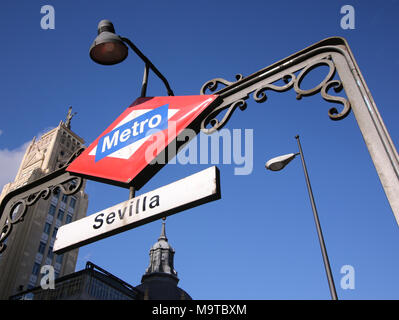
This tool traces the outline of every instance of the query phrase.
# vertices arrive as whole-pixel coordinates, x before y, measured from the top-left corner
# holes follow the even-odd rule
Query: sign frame
[[[56,239],[53,246],[53,252],[57,254],[61,254],[68,251],[120,233],[177,213],[221,198],[220,183],[220,174],[219,170],[215,165],[199,172],[138,196],[75,221],[60,227],[57,232]]]

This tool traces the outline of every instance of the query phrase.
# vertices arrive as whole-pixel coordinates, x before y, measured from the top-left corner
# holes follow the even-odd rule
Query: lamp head
[[[128,53],[128,49],[119,36],[115,34],[115,30],[113,24],[108,20],[101,20],[98,25],[98,35],[94,41],[90,48],[90,56],[92,60],[100,64],[105,65],[111,65],[119,63],[123,61],[127,57]]]
[[[292,153],[290,154],[284,155],[277,157],[274,158],[268,161],[267,161],[265,165],[266,169],[273,171],[279,171],[283,169],[287,164],[295,158],[296,154]]]

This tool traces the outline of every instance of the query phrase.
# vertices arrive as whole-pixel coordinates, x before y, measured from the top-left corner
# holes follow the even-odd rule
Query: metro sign
[[[100,211],[83,218],[62,226],[58,230],[53,248],[53,252],[59,254],[73,249],[140,226],[156,220],[221,198],[220,181],[220,176],[218,168],[214,166],[159,188]]]
[[[95,163],[108,156],[112,158],[126,159],[130,158],[143,143],[148,140],[151,134],[149,134],[151,129],[158,130],[163,130],[168,128],[168,119],[175,114],[178,110],[174,109],[169,110],[169,104],[164,105],[151,110],[145,109],[140,112],[136,109],[126,117],[110,132],[101,137],[97,145],[89,154],[95,156]]]
[[[174,149],[168,147],[187,127],[198,131],[199,125],[203,113],[218,96],[212,95],[202,95],[200,96],[173,96],[145,98],[139,98],[118,117],[84,152],[69,165],[67,171],[83,176],[89,179],[108,183],[124,187],[134,186],[137,190],[141,187],[175,155],[175,151],[179,146],[177,142]]]

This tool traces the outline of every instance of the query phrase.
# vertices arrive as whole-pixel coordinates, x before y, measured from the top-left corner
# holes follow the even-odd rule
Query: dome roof
[[[142,278],[142,283],[137,288],[142,292],[144,300],[153,300],[157,299],[164,300],[192,300],[192,298],[182,289],[177,286],[179,280],[177,276],[177,273],[174,269],[174,250],[170,245],[166,236],[165,227],[165,223],[163,220],[161,234],[156,243],[150,248],[150,263],[145,273]]]
[[[160,237],[159,237],[157,242],[152,246],[151,250],[154,250],[159,248],[163,249],[167,249],[173,251],[174,253],[174,250],[170,245],[166,236],[165,227],[165,222],[162,223],[162,228]]]
[[[174,250],[167,241],[167,240],[159,238],[157,242],[152,246],[150,250],[154,250],[159,248],[163,249],[167,249],[173,251],[174,253]]]
[[[164,241],[160,241],[156,242],[152,247],[151,250],[154,250],[159,248],[164,249],[166,249],[174,251],[174,249],[170,246],[168,242]]]

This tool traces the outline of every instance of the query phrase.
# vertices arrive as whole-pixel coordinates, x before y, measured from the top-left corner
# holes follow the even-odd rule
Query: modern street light
[[[168,95],[173,96],[174,94],[167,80],[146,56],[127,38],[122,37],[115,34],[115,30],[113,24],[108,20],[101,20],[98,25],[98,34],[90,48],[90,58],[97,63],[104,65],[113,65],[124,61],[128,55],[128,49],[125,43],[144,61],[145,67],[141,92],[141,96],[145,98],[148,80],[148,73],[150,68],[159,77],[166,87]]]
[[[301,157],[308,192],[312,208],[318,236],[323,258],[325,269],[326,272],[332,300],[338,300],[333,277],[329,261],[322,231],[316,207],[312,190],[311,186],[303,153],[300,142],[299,135],[294,136],[297,140],[299,151],[299,153],[293,153],[277,157],[267,161],[265,165],[266,169],[273,171],[280,171],[291,161],[298,155],[302,156]]]
[[[293,154],[295,153],[293,153],[285,155],[276,157],[266,162],[265,167],[270,170],[273,171],[279,171],[281,170],[299,154],[299,153]]]

